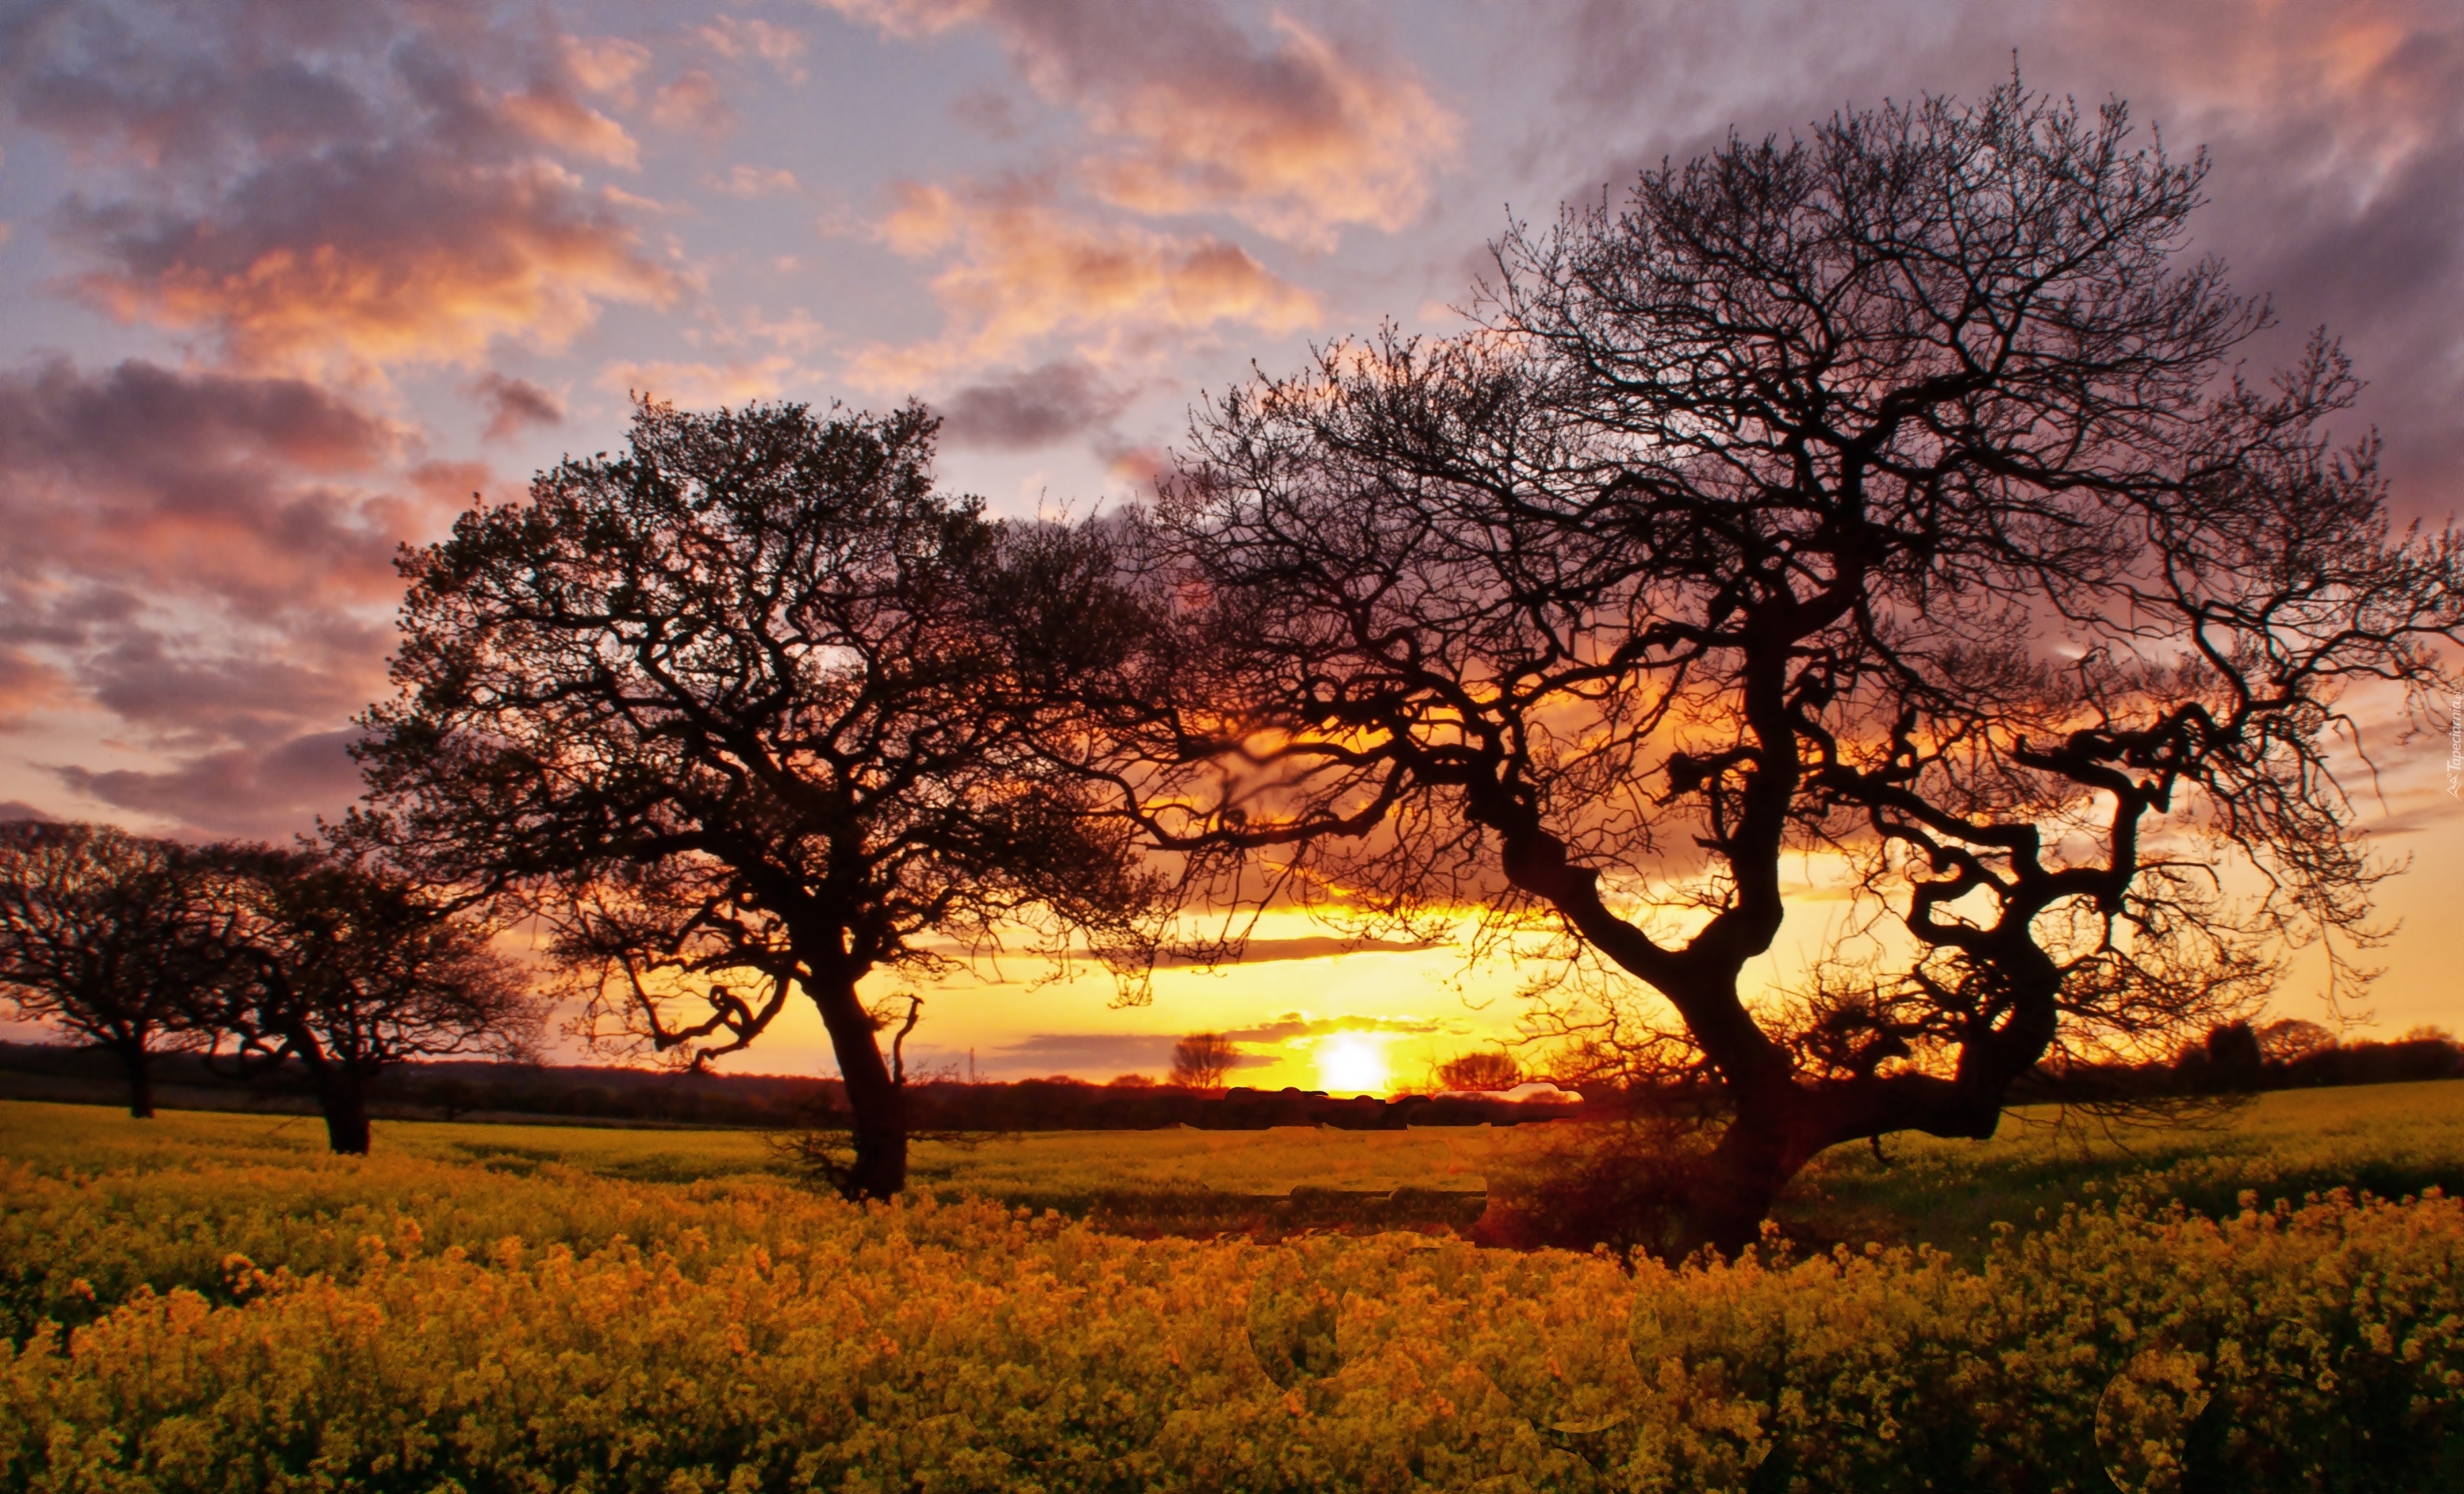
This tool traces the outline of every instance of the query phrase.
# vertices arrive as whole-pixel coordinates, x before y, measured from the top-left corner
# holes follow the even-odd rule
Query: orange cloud
[[[1460,123],[1416,79],[1353,64],[1296,22],[1275,18],[1282,45],[1245,69],[1142,83],[1114,99],[1097,99],[1089,115],[1098,130],[1132,143],[1123,150],[1095,158],[1085,168],[1096,192],[1137,212],[1171,214],[1221,209],[1279,239],[1331,250],[1340,226],[1356,223],[1393,231],[1411,222],[1426,207],[1433,165],[1454,153]]]
[[[537,89],[505,98],[499,105],[507,119],[536,142],[573,154],[631,170],[639,168],[639,144],[620,123],[561,90]]]
[[[120,318],[211,331],[240,363],[305,368],[408,362],[476,363],[498,338],[556,348],[591,324],[603,300],[664,303],[678,294],[678,276],[638,253],[632,231],[589,200],[572,175],[544,161],[498,170],[473,170],[413,150],[378,152],[358,160],[299,163],[259,201],[244,199],[199,217],[87,213],[77,236],[113,263],[76,278],[78,294]]]
[[[895,36],[927,36],[968,24],[984,24],[1002,37],[1026,79],[1045,98],[1079,110],[1094,133],[1115,143],[1082,162],[1084,180],[1101,198],[1141,213],[1175,214],[1221,210],[1287,242],[1331,250],[1344,225],[1402,228],[1425,209],[1435,169],[1457,151],[1461,122],[1401,64],[1345,52],[1287,16],[1273,17],[1271,44],[1262,47],[1208,6],[1179,2],[1121,7],[1115,0],[824,0],[841,12]]]
[[[1280,333],[1318,322],[1322,309],[1309,293],[1276,276],[1240,247],[1216,237],[1166,235],[1127,225],[1095,222],[1064,209],[1031,187],[986,192],[913,184],[900,187],[896,207],[877,228],[884,243],[912,257],[948,256],[951,262],[929,284],[949,317],[950,330],[939,342],[916,349],[874,349],[857,359],[857,377],[886,387],[905,387],[962,362],[1003,359],[1053,334],[1189,331],[1230,322]]]
[[[568,36],[561,38],[561,50],[566,70],[578,84],[590,92],[629,98],[629,85],[647,69],[652,56],[648,47],[623,38],[583,38]]]

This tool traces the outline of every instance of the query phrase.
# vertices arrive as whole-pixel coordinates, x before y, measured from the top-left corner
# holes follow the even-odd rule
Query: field
[[[1828,1157],[1785,1212],[1792,1245],[1712,1268],[1474,1248],[1441,1225],[1396,1231],[1369,1201],[1398,1189],[1475,1198],[1533,1137],[1517,1131],[1067,1133],[919,1148],[929,1200],[860,1211],[796,1188],[762,1137],[735,1132],[385,1124],[369,1159],[327,1157],[313,1121],[184,1113],[143,1124],[93,1108],[0,1104],[0,1319],[16,1350],[0,1378],[0,1489],[1472,1488],[1864,1489],[2453,1488],[2464,1468],[2464,1209],[2440,1192],[2464,1179],[2464,1084],[2272,1094],[2215,1130],[2118,1137],[2021,1123],[1989,1145],[1899,1143]],[[1126,1197],[1268,1199],[1297,1189],[1344,1218],[1283,1217],[1281,1231],[1135,1239],[1102,1227]]]

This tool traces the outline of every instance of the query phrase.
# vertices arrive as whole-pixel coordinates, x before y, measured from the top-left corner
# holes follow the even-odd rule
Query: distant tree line
[[[849,1114],[844,1084],[834,1078],[445,1060],[409,1062],[386,1069],[366,1090],[371,1109],[380,1115],[427,1119],[544,1117],[587,1121],[791,1131],[845,1130]],[[1101,1084],[1055,1076],[1006,1081],[911,1078],[905,1096],[919,1130],[939,1132],[1147,1130],[1180,1126],[1203,1130],[1255,1130],[1280,1125],[1389,1130],[1405,1126],[1506,1124],[1574,1114],[1568,1105],[1472,1096],[1337,1097],[1300,1088],[1193,1088],[1131,1080]],[[206,1109],[285,1110],[317,1103],[308,1076],[298,1068],[244,1076],[200,1053],[173,1049],[156,1056],[156,1081],[183,1106]],[[122,1084],[115,1063],[102,1048],[0,1043],[0,1097],[90,1100]]]
[[[2083,1066],[2045,1076],[2042,1084],[2053,1092],[2092,1096],[2100,1088],[2119,1092],[2173,1095],[2226,1095],[2277,1090],[2464,1078],[2464,1046],[2444,1029],[2420,1025],[2392,1040],[2341,1040],[2321,1024],[2297,1019],[2280,1019],[2261,1023],[2240,1021],[2216,1024],[2168,1061],[2136,1066]]]
[[[330,844],[281,847],[237,841],[192,846],[94,824],[19,822],[0,826],[0,997],[20,1020],[47,1023],[112,1054],[120,1066],[132,1116],[154,1114],[156,1055],[173,1048],[237,1077],[295,1068],[317,1097],[334,1152],[364,1154],[369,1145],[368,1094],[382,1074],[410,1060],[459,1054],[527,1055],[548,1009],[517,963],[492,949],[492,927],[434,889],[366,852]]]

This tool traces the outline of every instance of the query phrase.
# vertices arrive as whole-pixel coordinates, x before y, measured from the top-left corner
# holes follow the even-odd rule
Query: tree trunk
[[[1706,1247],[1732,1259],[1760,1239],[1763,1226],[1783,1189],[1813,1156],[1831,1144],[1809,1136],[1793,1096],[1750,1106],[1743,1103],[1697,1175],[1676,1227],[1674,1253],[1680,1257]]]
[[[1676,1234],[1679,1255],[1707,1246],[1730,1257],[1756,1241],[1782,1190],[1808,1163],[1832,1147],[1872,1137],[1906,1132],[1977,1140],[1991,1139],[2020,1067],[1951,1081],[1915,1074],[1806,1086],[1793,1082],[1755,1087],[1736,1095],[1736,1113],[1689,1189]]]
[[[155,1113],[154,1090],[149,1053],[141,1037],[116,1045],[122,1066],[129,1092],[130,1114],[136,1118],[152,1118]]]
[[[890,1198],[905,1189],[909,1143],[903,1091],[894,1081],[881,1052],[871,1016],[863,1008],[853,978],[812,978],[803,982],[822,1016],[831,1039],[850,1111],[854,1158],[840,1183],[842,1194],[854,1200]]]
[[[366,1103],[367,1077],[336,1065],[317,1072],[317,1089],[328,1134],[330,1151],[336,1154],[365,1155],[370,1151],[371,1131]]]

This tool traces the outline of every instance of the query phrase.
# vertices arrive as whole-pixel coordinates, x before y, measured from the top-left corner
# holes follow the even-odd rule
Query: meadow
[[[2464,1209],[2444,1192],[2464,1166],[2464,1084],[2269,1095],[2212,1130],[2109,1136],[2024,1118],[1991,1144],[1899,1143],[1825,1158],[1765,1252],[1713,1266],[1478,1248],[1447,1229],[1324,1228],[1143,1239],[1103,1228],[1108,1197],[1424,1191],[1477,1197],[1533,1137],[1511,1131],[1067,1133],[919,1147],[917,1200],[860,1210],[799,1188],[765,1139],[752,1133],[383,1123],[371,1158],[335,1158],[300,1118],[177,1113],[144,1124],[94,1108],[0,1104],[0,1318],[14,1351],[0,1373],[0,1487],[14,1489],[1869,1489],[2450,1488],[2464,1472]]]

